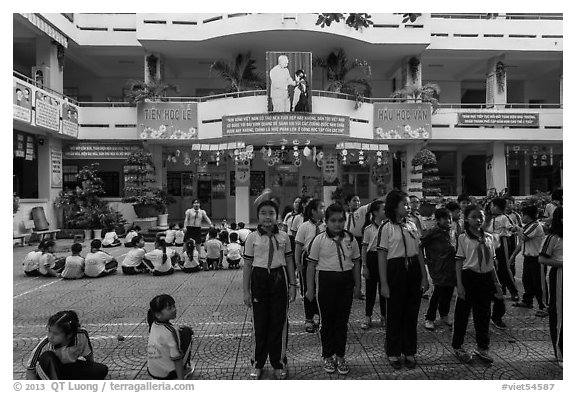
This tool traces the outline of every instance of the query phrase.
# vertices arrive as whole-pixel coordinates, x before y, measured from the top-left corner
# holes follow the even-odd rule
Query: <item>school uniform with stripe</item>
[[[251,289],[253,320],[253,332],[255,343],[255,349],[252,361],[256,368],[263,368],[269,356],[273,369],[283,369],[287,363],[286,349],[288,334],[288,322],[287,317],[289,300],[288,295],[288,277],[286,271],[287,259],[293,256],[290,240],[287,234],[274,225],[273,232],[269,234],[259,225],[257,230],[250,233],[246,239],[244,255],[245,262],[252,264],[250,284]]]
[[[414,356],[417,348],[417,322],[422,294],[421,286],[422,280],[422,273],[418,256],[420,239],[419,231],[413,222],[407,220],[399,223],[387,222],[380,226],[378,233],[377,246],[378,251],[387,253],[387,278],[390,295],[387,302],[386,344],[385,345],[387,356],[399,356],[403,354],[407,356]]]
[[[353,269],[356,264],[360,263],[361,258],[358,244],[353,235],[346,231],[340,234],[332,234],[327,230],[314,238],[309,247],[308,261],[315,264],[316,272],[315,280],[316,286],[316,297],[320,314],[321,324],[321,331],[322,357],[326,358],[335,355],[339,357],[344,357],[347,337],[347,328],[353,299],[354,283]]]
[[[551,267],[549,274],[549,322],[550,334],[554,349],[555,354],[558,361],[563,361],[563,269],[562,267]],[[563,238],[556,235],[547,235],[543,243],[540,254],[541,256],[563,262]]]
[[[382,319],[386,319],[386,298],[380,295],[380,284],[379,267],[377,249],[377,244],[379,228],[379,225],[373,221],[364,229],[363,236],[362,247],[366,247],[367,250],[365,263],[369,273],[369,278],[365,280],[366,293],[365,306],[365,315],[369,317],[372,316],[377,293],[379,297],[380,314]]]
[[[498,236],[499,241],[499,245],[496,249],[497,272],[498,278],[503,287],[503,290],[508,289],[512,295],[518,295],[518,290],[515,283],[515,269],[507,264],[508,263],[512,250],[515,248],[514,241],[511,230],[513,226],[512,220],[504,213],[493,218],[491,225],[488,226],[488,231],[492,234]]]
[[[470,314],[472,311],[476,333],[476,341],[479,348],[488,350],[490,342],[489,331],[491,312],[491,303],[496,289],[494,285],[491,273],[494,269],[495,247],[495,237],[489,233],[484,233],[482,238],[476,238],[467,231],[458,237],[456,260],[462,262],[462,281],[465,291],[465,299],[457,298],[454,316],[452,343],[453,348],[460,349],[463,344]],[[500,307],[504,307],[502,300],[495,307],[494,319],[499,319],[504,315]]]
[[[534,221],[526,225],[520,238],[522,253],[524,258],[523,265],[522,281],[524,288],[524,293],[521,300],[528,305],[532,304],[535,297],[541,310],[545,308],[541,281],[543,276],[542,271],[544,267],[539,264],[538,258],[545,235],[542,225],[538,221]]]

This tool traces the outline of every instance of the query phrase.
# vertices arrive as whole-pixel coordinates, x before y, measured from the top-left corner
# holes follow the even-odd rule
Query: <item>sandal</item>
[[[287,377],[287,370],[283,368],[284,369],[274,369],[274,374],[276,379],[279,380],[285,380]]]
[[[366,317],[364,321],[363,321],[360,326],[362,328],[360,329],[367,330],[371,327],[371,317]]]
[[[249,378],[251,380],[256,380],[260,379],[262,373],[262,369],[260,368],[253,368],[252,372],[250,373]]]
[[[309,333],[315,333],[316,329],[314,325],[314,322],[312,321],[307,320],[305,323],[305,331]]]

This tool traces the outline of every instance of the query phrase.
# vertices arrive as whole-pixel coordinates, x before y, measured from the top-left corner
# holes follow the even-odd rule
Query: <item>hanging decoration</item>
[[[191,161],[190,156],[188,152],[185,152],[184,157],[184,164],[185,166],[189,166],[191,163]]]

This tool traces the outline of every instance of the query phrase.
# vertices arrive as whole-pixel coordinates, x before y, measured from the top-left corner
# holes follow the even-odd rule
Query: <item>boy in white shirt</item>
[[[174,241],[174,245],[178,247],[182,247],[184,244],[185,233],[179,225],[176,225],[175,228]]]
[[[106,248],[110,248],[119,246],[122,244],[121,243],[115,230],[111,228],[109,228],[102,241],[102,247]]]
[[[230,237],[230,242],[227,246],[228,251],[227,258],[229,269],[239,269],[239,264],[241,259],[242,247],[238,242],[238,233],[232,232],[229,237]]]
[[[91,243],[91,252],[86,255],[85,260],[85,275],[88,277],[96,278],[105,276],[116,272],[118,264],[115,258],[106,252],[99,250],[102,246],[102,241],[98,239],[94,239]]]
[[[44,241],[41,241],[38,246],[37,250],[31,252],[27,254],[23,262],[24,271],[25,275],[31,277],[35,277],[40,275],[39,268],[40,259],[42,255],[42,249]]]
[[[82,245],[79,243],[74,243],[71,248],[72,255],[67,257],[65,261],[65,265],[64,269],[61,274],[61,277],[65,279],[81,279],[84,275],[84,267],[85,263],[84,258],[80,256],[82,249]]]
[[[237,233],[238,231],[239,240],[241,245],[244,245],[245,242],[247,237],[252,231],[249,229],[245,228],[245,223],[241,222],[238,223],[238,228]]]
[[[137,236],[138,236],[141,229],[139,226],[134,226],[128,233],[125,238],[125,242],[124,243],[125,247],[133,247],[132,239]]]
[[[165,239],[166,245],[174,245],[175,239],[175,232],[176,234],[175,224],[171,224],[170,223],[169,228],[166,232],[165,230]]]

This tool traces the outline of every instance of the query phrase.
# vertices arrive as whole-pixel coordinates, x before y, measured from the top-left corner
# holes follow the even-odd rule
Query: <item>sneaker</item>
[[[495,361],[494,360],[490,355],[488,350],[484,350],[479,348],[477,348],[474,350],[474,354],[480,358],[483,361],[487,363],[492,363]]]
[[[388,359],[389,362],[392,367],[396,370],[398,370],[402,368],[402,364],[399,358],[394,356],[389,356]]]
[[[425,320],[425,329],[432,331],[435,330],[435,326],[434,321],[429,320]]]
[[[260,368],[253,368],[253,369],[249,376],[250,380],[256,380],[260,379],[262,373],[262,369]]]
[[[465,350],[461,348],[457,349],[455,349],[455,355],[461,362],[465,363],[469,363],[472,359],[472,355]]]
[[[334,362],[334,359],[331,357],[327,357],[329,358],[324,358],[323,362],[323,366],[324,370],[328,373],[334,373],[336,370]]]
[[[345,359],[343,358],[337,358],[336,365],[337,370],[339,374],[344,375],[348,374],[350,370]]]
[[[360,329],[367,330],[371,327],[371,317],[366,316],[364,321],[363,321],[360,326],[362,328]]]
[[[519,301],[519,297],[518,294],[514,294],[516,295],[512,295],[511,298],[512,301],[517,302]]]
[[[540,309],[535,312],[535,316],[543,318],[548,316],[549,314],[548,310],[545,307],[544,309]]]
[[[492,324],[497,328],[500,329],[504,329],[508,326],[501,320],[492,320]]]
[[[309,333],[315,333],[316,329],[315,329],[313,321],[311,321],[307,320],[305,323],[305,331]]]
[[[447,316],[445,317],[440,317],[440,323],[444,324],[446,326],[451,327],[453,326],[453,322],[449,320]]]
[[[191,364],[187,366],[186,370],[185,368],[185,374],[184,379],[190,379],[190,378],[193,374],[195,370],[195,364],[194,362],[191,362]]]
[[[405,356],[405,364],[408,369],[413,369],[415,368],[417,363],[414,356]]]
[[[276,379],[279,380],[285,380],[287,377],[287,370],[283,368],[284,369],[274,369],[274,374]]]
[[[513,307],[524,308],[533,308],[533,306],[525,303],[526,302],[520,301],[512,304]]]

